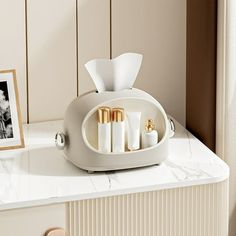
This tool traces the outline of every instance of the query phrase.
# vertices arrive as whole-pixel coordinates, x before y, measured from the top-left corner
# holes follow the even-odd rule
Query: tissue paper
[[[135,53],[125,53],[113,59],[95,59],[90,61],[85,64],[85,66],[91,77],[96,87],[98,92],[109,91],[117,91],[132,88],[135,81],[141,65],[142,61],[142,55]]]

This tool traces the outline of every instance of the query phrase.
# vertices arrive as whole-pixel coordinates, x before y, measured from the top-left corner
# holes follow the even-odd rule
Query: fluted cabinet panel
[[[228,181],[220,183],[173,189],[124,195],[102,198],[72,202],[68,206],[68,230],[70,236],[150,236],[226,236],[228,231]]]
[[[29,91],[29,121],[31,122],[47,120],[59,119],[63,117],[65,110],[68,105],[77,95],[77,82],[76,37],[76,0],[27,0],[27,15],[28,37],[28,69]]]
[[[23,121],[26,122],[27,118],[27,107],[26,70],[26,42],[25,19],[25,0],[0,0],[0,70],[12,69],[16,69],[17,75],[17,81],[19,92],[20,102],[22,114]]]

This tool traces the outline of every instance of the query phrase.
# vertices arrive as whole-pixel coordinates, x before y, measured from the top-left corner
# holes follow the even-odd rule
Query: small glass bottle
[[[102,152],[107,153],[111,152],[111,111],[109,107],[100,107],[98,110],[98,150]]]
[[[112,152],[118,153],[126,151],[125,150],[125,132],[124,113],[124,109],[122,108],[113,108],[112,111]]]
[[[145,125],[145,130],[143,130],[142,135],[142,149],[147,148],[153,146],[158,143],[158,132],[154,129],[155,127],[154,123],[152,119],[148,119]]]

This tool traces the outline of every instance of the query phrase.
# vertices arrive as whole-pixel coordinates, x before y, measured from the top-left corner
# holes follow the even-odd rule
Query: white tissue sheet
[[[117,91],[125,89],[132,88],[137,76],[141,66],[143,56],[141,54],[133,53],[125,53],[113,59],[95,59],[90,61],[85,64],[85,66],[91,77],[95,85],[98,92],[109,91]]]

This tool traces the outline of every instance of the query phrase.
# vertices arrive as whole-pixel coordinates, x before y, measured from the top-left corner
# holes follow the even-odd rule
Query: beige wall
[[[88,61],[95,58],[109,58],[110,52],[110,0],[79,0],[78,11],[79,20],[78,23],[78,56],[79,54],[78,63],[79,91],[79,95],[93,89],[96,89],[94,85],[88,74],[87,70],[85,69],[84,64]]]
[[[24,122],[27,118],[27,101],[26,78],[26,48],[25,25],[25,0],[0,0],[0,62],[0,70],[16,68],[17,72],[18,87],[20,91],[20,101],[21,109]]]
[[[27,6],[28,48],[28,55],[29,109],[29,115],[30,121],[38,121],[50,119],[57,119],[61,117],[64,110],[73,98],[75,98],[77,94],[77,76],[76,72],[77,68],[76,61],[76,4],[75,0],[29,0]],[[60,7],[55,10],[57,3]]]
[[[112,55],[116,56],[127,51],[143,53],[143,61],[141,69],[136,82],[135,86],[148,92],[161,102],[167,112],[175,117],[180,123],[185,124],[186,68],[186,0],[151,0],[147,1],[139,0],[113,0],[112,7]]]
[[[1,30],[0,53],[0,69],[16,68],[19,87],[21,104],[24,122],[32,122],[57,119],[61,119],[69,102],[78,95],[95,88],[84,68],[84,63],[93,58],[109,58],[111,52],[114,57],[125,52],[138,52],[144,55],[143,64],[135,86],[146,90],[159,100],[167,111],[185,125],[185,104],[186,26],[186,0],[152,0],[148,1],[138,0],[113,0],[110,7],[110,0],[41,0],[0,0],[0,22]],[[111,29],[110,33],[110,8],[112,14]]]

